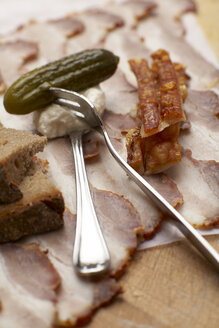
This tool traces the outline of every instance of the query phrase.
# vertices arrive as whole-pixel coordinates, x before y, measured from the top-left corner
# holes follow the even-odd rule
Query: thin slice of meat
[[[154,17],[158,18],[159,22],[162,22],[163,26],[165,27],[166,31],[176,36],[177,37],[182,37],[185,33],[186,32],[181,20],[183,14],[191,12],[196,12],[197,10],[196,5],[194,0],[166,0],[164,1],[160,0],[156,0],[157,6]],[[153,25],[154,29],[156,30],[156,25]]]
[[[121,27],[125,25],[130,26],[135,26],[139,20],[143,19],[151,13],[156,6],[155,2],[146,0],[147,1],[126,1],[123,3],[109,3],[104,9],[96,8],[87,10],[75,15],[85,25],[85,29],[84,33],[66,43],[66,54],[88,48],[101,47],[109,33],[115,30],[118,31]]]
[[[193,0],[176,0],[178,1],[172,0],[164,0],[166,1],[160,0],[156,0],[156,1],[158,8],[159,14],[163,15],[167,15],[170,18],[174,19],[178,19],[184,14],[190,12],[195,12],[197,11],[197,7],[195,1]]]
[[[194,157],[201,160],[206,160],[210,159],[214,160],[219,161],[219,147],[218,149],[219,141],[219,99],[218,95],[211,91],[201,91],[189,90],[187,99],[185,103],[185,107],[187,115],[189,121],[191,126],[189,130],[182,131],[180,135],[180,142],[184,148],[188,148],[191,149]]]
[[[145,234],[148,235],[152,234],[160,224],[160,212],[147,200],[145,196],[131,180],[129,179],[111,156],[101,140],[99,150],[99,155],[98,159],[91,160],[87,165],[87,169],[90,173],[89,178],[93,185],[94,186],[100,189],[105,189],[113,191],[121,195],[123,195],[130,200],[139,213],[145,229]],[[106,95],[106,107],[113,113],[125,114],[137,107],[138,98],[137,97],[137,90],[131,85],[129,83],[119,69],[116,74],[106,82],[102,83],[101,87],[104,91]],[[126,153],[124,141],[119,141],[120,146],[117,149],[126,161]],[[111,128],[117,129],[116,125],[111,123]],[[148,213],[147,217],[144,213]]]
[[[65,55],[65,47],[67,39],[83,32],[84,26],[82,22],[73,17],[65,17],[65,18],[44,22],[37,22],[33,20],[17,29],[17,30],[10,34],[5,36],[2,40],[3,44],[19,44],[19,51],[27,51],[27,45],[32,44],[37,45],[37,49],[39,53],[38,60],[27,61],[20,63],[14,62],[13,71],[14,69],[13,80],[12,77],[9,79],[10,76],[8,72],[5,72],[7,78],[6,80],[9,84],[15,80],[18,76],[27,72],[50,61],[57,59]],[[8,52],[9,60],[10,58],[14,59],[14,52]],[[35,59],[37,56],[29,55],[28,59]],[[21,45],[19,39],[23,40]],[[15,57],[19,59],[19,55]]]
[[[24,66],[33,63],[37,63],[39,59],[39,48],[37,43],[30,40],[21,39],[21,35],[18,35],[15,39],[9,36],[1,39],[0,46],[0,69],[2,74],[3,82],[3,87],[5,90],[5,85],[10,86],[16,79],[20,77],[22,71]],[[5,110],[3,104],[3,96],[0,97],[1,107],[1,120],[5,127],[12,128],[27,130],[34,132],[36,130],[33,123],[33,119],[32,114],[23,116],[19,116],[8,114]]]
[[[178,189],[177,185],[176,184],[170,177],[163,173],[148,176],[144,176],[145,180],[151,184],[171,205],[175,208],[180,207],[183,203],[183,196]]]
[[[57,325],[63,325],[67,323],[72,325],[78,322],[84,322],[88,320],[95,309],[103,304],[108,302],[121,291],[119,286],[114,279],[107,277],[94,282],[80,278],[75,272],[72,267],[72,247],[74,242],[75,224],[76,224],[75,217],[66,211],[64,218],[65,224],[59,234],[55,233],[47,234],[42,237],[38,236],[27,240],[34,241],[40,244],[43,249],[48,251],[49,258],[61,276],[62,278],[62,285],[58,292],[57,315]],[[111,257],[111,264],[110,275],[115,276],[122,273],[128,263],[130,255],[137,247],[136,233],[141,231],[142,228],[140,224],[138,213],[130,203],[122,197],[109,192],[97,190],[92,190],[98,217],[105,237],[108,244]],[[118,207],[122,215],[120,221],[117,218]]]
[[[84,12],[85,17],[89,20],[90,19],[91,19],[93,23],[95,19],[96,20],[100,29],[102,29],[106,31],[111,31],[124,25],[124,21],[123,20],[118,13],[113,14],[104,9],[105,10],[98,8],[92,8],[94,9],[89,9]]]
[[[59,295],[57,307],[57,314],[55,324],[55,326],[59,327],[74,326],[81,325],[87,323],[91,318],[94,312],[100,307],[107,304],[116,296],[121,292],[121,288],[118,284],[114,279],[106,279],[99,281],[93,282],[89,282],[81,279],[74,273],[72,269],[72,265],[66,265],[54,259],[54,264],[57,268],[63,279],[63,284],[59,291]]]
[[[60,279],[59,275],[45,254],[39,250],[38,246],[24,246],[16,244],[0,245],[0,270],[1,274],[0,289],[2,304],[2,309],[0,317],[0,326],[9,328],[16,327],[28,328],[34,325],[40,328],[50,328],[55,319],[56,309],[55,304],[56,298],[55,289],[60,285]]]
[[[135,251],[137,244],[136,233],[143,232],[143,228],[140,222],[140,217],[137,211],[131,203],[123,197],[107,191],[93,190],[93,197],[96,210],[104,236],[110,252],[111,260],[110,274],[113,276],[117,276],[123,272],[129,261],[130,255]],[[118,211],[120,214],[120,220],[118,220]]]
[[[54,26],[58,28],[56,29],[61,29],[63,32],[66,38],[71,38],[83,32],[85,27],[84,28],[84,24],[79,20],[69,15],[70,16],[65,16],[67,17],[57,19],[49,20],[48,23],[53,25]]]
[[[106,6],[107,10],[116,14],[120,13],[119,14],[123,19],[125,23],[125,25],[129,26],[131,28],[135,28],[138,23],[141,19],[145,18],[152,13],[157,6],[156,2],[151,0],[127,0],[119,3],[117,2],[109,2]]]
[[[1,268],[1,281],[0,292],[2,300],[1,305],[2,306],[0,314],[0,323],[1,327],[14,328],[14,327],[23,328],[37,327],[40,328],[51,328],[51,324],[55,321],[55,316],[56,312],[54,304],[50,302],[46,301],[40,301],[37,299],[30,298],[27,294],[23,294],[22,290],[14,288],[10,281],[9,282],[5,276],[4,270],[3,272]]]
[[[219,196],[219,163],[214,161],[203,161],[197,160],[192,157],[191,151],[185,150],[181,163],[167,171],[167,173],[176,183],[180,191],[183,195],[184,203],[179,211],[184,217],[189,222],[196,228],[210,228],[219,224],[219,204],[218,200]]]
[[[4,81],[9,86],[15,79],[19,77],[21,68],[24,64],[33,60],[38,57],[38,46],[35,42],[22,39],[21,36],[18,39],[10,41],[5,41],[1,40],[0,45],[0,68]]]
[[[7,112],[6,111],[3,104],[3,95],[0,95],[0,107],[1,105],[0,113],[0,117],[1,121],[5,127],[9,128],[13,128],[19,130],[27,130],[32,132],[35,133],[37,132],[33,120],[33,113],[32,113],[25,115],[12,115]]]
[[[162,17],[154,16],[144,20],[140,22],[137,28],[137,32],[139,36],[144,39],[144,43],[151,51],[155,51],[160,48],[166,48],[170,52],[172,60],[182,63],[186,66],[188,74],[191,76],[191,87],[197,89],[205,89],[214,82],[214,86],[215,90],[219,90],[219,70],[215,66],[210,63],[189,44],[182,35],[176,35],[173,28],[169,29],[165,21]]]
[[[57,187],[62,193],[65,201],[65,205],[72,213],[76,213],[76,199],[75,178],[74,161],[73,156],[72,149],[69,138],[61,138],[50,140],[48,144],[45,149],[44,154],[45,157],[50,163],[48,171],[49,178],[53,180],[53,181]]]
[[[41,251],[37,245],[27,245],[23,246],[18,244],[7,244],[2,246],[0,250],[4,260],[5,269],[6,269],[11,280],[15,284],[21,285],[28,293],[32,294],[36,298],[48,300],[53,302],[57,301],[56,293],[55,291],[61,283],[61,280],[59,275],[51,263],[46,255]]]
[[[98,142],[94,141],[90,140],[92,139],[87,138],[83,143],[83,148],[84,158],[87,159],[94,158],[92,157],[98,156],[99,152],[98,147]]]
[[[135,127],[136,126],[135,119],[131,117],[132,116],[128,113],[123,115],[121,114],[117,114],[108,110],[105,110],[103,116],[103,120],[105,124],[106,125],[112,129],[118,130],[119,131],[123,133],[130,129]]]
[[[103,115],[103,119],[107,132],[111,139],[113,145],[118,152],[121,152],[123,148],[123,145],[121,141],[123,136],[127,133],[129,129],[133,129],[136,125],[135,120],[131,115],[131,113],[123,114],[117,114],[113,111],[105,110]],[[135,111],[133,111],[134,116],[135,115]],[[115,111],[115,107],[113,107],[114,109]],[[129,97],[128,94],[127,97]],[[125,92],[124,95],[125,97]]]
[[[125,173],[115,161],[104,144],[102,139],[96,134],[96,139],[99,143],[99,156],[89,159],[86,166],[89,180],[94,188],[112,191],[124,197],[131,202],[139,213],[145,229],[145,234],[152,234],[155,228],[160,224],[161,216],[159,211],[155,209],[152,203],[148,201],[146,197],[136,185],[127,177]],[[49,175],[55,183],[64,196],[66,207],[69,208],[72,213],[76,213],[76,205],[75,201],[76,197],[74,174],[74,170],[73,157],[70,143],[67,138],[61,138],[50,141],[46,148],[45,155],[50,164]],[[117,149],[125,160],[126,156],[126,150],[124,142],[122,140],[116,142],[120,145]],[[147,216],[144,215],[148,212]]]
[[[27,239],[27,242],[34,241],[40,242],[42,248],[47,254],[50,259],[35,246],[25,245],[10,245],[2,246],[0,252],[0,259],[2,263],[0,268],[1,276],[0,291],[3,298],[0,325],[8,327],[28,328],[33,324],[40,328],[48,328],[54,326],[74,325],[77,323],[83,323],[89,320],[94,310],[100,306],[107,303],[114,297],[121,292],[121,288],[115,280],[107,277],[95,282],[82,279],[76,274],[72,267],[72,247],[74,239],[75,223],[75,217],[66,211],[65,220],[65,225],[60,234],[48,234]],[[128,254],[132,252],[137,246],[136,232],[139,230],[139,222],[135,212],[132,206],[121,198],[124,214],[131,213],[126,220],[128,224],[114,240],[113,246],[111,246],[114,266],[113,268],[117,272],[124,269],[125,264],[128,260]],[[111,199],[111,195],[107,196],[104,191],[102,199],[101,192],[97,192],[97,203],[109,202],[106,197]],[[55,298],[51,297],[51,293],[59,284],[60,280],[59,275],[62,279],[62,283],[57,292]],[[105,231],[109,233],[111,227],[103,219],[103,224]],[[117,225],[115,214],[112,223],[114,227],[112,234],[117,230]],[[117,201],[118,196],[112,194],[112,200],[115,196]],[[119,253],[115,243],[115,241],[119,247]],[[13,308],[13,317],[11,314],[11,308]],[[54,305],[57,296],[58,302]],[[120,236],[123,243],[120,244]],[[55,269],[59,272],[57,276]]]
[[[139,58],[144,58],[149,59],[150,54],[149,50],[143,43],[141,39],[135,30],[131,30],[126,27],[124,27],[107,35],[107,37],[103,45],[107,49],[112,51],[120,57],[119,68],[125,75],[129,83],[134,86],[137,87],[136,79],[130,69],[128,62],[129,59],[134,58],[138,59]]]
[[[37,58],[38,54],[38,47],[36,43],[29,41],[28,41],[21,39],[16,39],[18,40],[2,42],[0,46],[0,49],[3,54],[5,51],[5,59],[7,55],[11,53],[14,54],[14,57],[20,57],[20,60],[23,64],[29,61]],[[15,51],[16,53],[17,51],[16,56],[15,55]]]
[[[30,41],[23,40],[19,37],[14,40],[6,40],[2,37],[0,44],[0,70],[2,74],[3,84],[7,84],[8,86],[18,78],[19,78],[21,74],[21,70],[24,65],[28,63],[37,62],[39,54],[38,44],[34,42]],[[5,127],[25,130],[29,130],[36,133],[36,129],[33,123],[33,118],[32,114],[22,116],[12,115],[6,112],[4,108],[3,101],[3,95],[0,95],[0,99],[1,109],[0,113],[1,121]]]
[[[36,42],[38,46],[39,50],[39,54],[40,56],[37,62],[32,63],[32,65],[26,65],[23,69],[22,74],[26,69],[26,71],[34,68],[38,65],[39,66],[48,62],[59,58],[64,55],[64,47],[66,39],[66,31],[61,25],[51,23],[50,21],[46,22],[41,22],[31,21],[24,25],[11,34],[5,37],[6,40],[16,40],[21,38],[27,41]]]
[[[119,273],[123,272],[126,266],[130,255],[137,248],[137,241],[136,234],[144,232],[141,224],[139,214],[130,202],[122,196],[107,191],[92,189],[92,196],[94,200],[96,210],[99,221],[110,252],[111,259],[110,276],[118,276]],[[39,236],[35,236],[27,239],[39,243],[46,251],[47,247],[50,255],[54,257],[59,261],[67,265],[71,266],[72,256],[72,248],[74,243],[75,225],[75,215],[73,215],[68,211],[66,211],[64,217],[65,225],[60,231],[60,233],[52,233],[44,235],[43,237]],[[121,214],[121,220],[118,220],[117,214],[119,210]]]
[[[213,132],[218,132],[219,122],[219,96],[215,93],[211,91],[200,91],[190,90],[188,94],[187,109],[189,114],[188,115],[193,122],[198,120],[199,121],[197,123],[201,126],[205,126],[210,130]]]
[[[87,164],[86,168],[88,173],[89,180],[94,188],[100,189],[109,190],[123,196],[133,204],[135,208],[138,212],[140,216],[141,221],[144,227],[144,234],[152,234],[160,223],[161,217],[160,213],[148,199],[145,195],[132,180],[129,179],[124,171],[113,158],[104,144],[102,138],[99,143],[99,154],[98,158],[91,159]],[[122,144],[120,141],[121,146],[119,150],[121,155],[125,160],[126,156],[125,142],[124,144],[124,140]]]
[[[109,79],[102,83],[101,84],[101,88],[106,96],[106,109],[107,109],[116,114],[128,114],[133,112],[135,117],[135,112],[137,108],[138,99],[138,95],[137,90],[133,85],[129,83],[122,71],[118,69],[114,75]]]
[[[5,92],[7,87],[6,84],[3,79],[1,72],[0,73],[0,94],[1,94]]]
[[[67,40],[65,47],[65,53],[69,54],[89,48],[94,48],[99,47],[106,37],[109,32],[119,28],[124,24],[123,20],[117,13],[116,15],[102,9],[89,9],[91,10],[86,10],[80,13],[75,14],[75,18],[81,21],[85,27],[85,28],[82,34],[78,35],[71,39]]]

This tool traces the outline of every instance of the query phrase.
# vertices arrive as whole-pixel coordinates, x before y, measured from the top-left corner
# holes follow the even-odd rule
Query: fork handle
[[[100,274],[104,272],[108,269],[110,262],[110,258],[108,250],[100,228],[94,207],[91,195],[86,172],[83,154],[82,141],[82,135],[72,133],[70,136],[74,157],[76,179],[77,201],[77,219],[75,240],[73,254],[73,263],[78,273],[87,276]]]
[[[123,169],[125,170],[128,175],[141,189],[163,212],[168,215],[168,216],[176,226],[190,241],[200,252],[203,255],[213,264],[215,268],[219,271],[219,256],[217,252],[202,236],[190,223],[185,220],[183,216],[170,205],[157,191],[130,166],[123,159],[116,151],[113,146],[105,128],[102,124],[100,128],[97,127],[96,130],[103,135],[105,140],[112,155]]]

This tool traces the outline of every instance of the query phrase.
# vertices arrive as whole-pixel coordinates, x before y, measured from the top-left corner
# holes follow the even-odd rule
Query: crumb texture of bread
[[[61,192],[59,192],[53,184],[36,164],[35,170],[31,169],[31,175],[26,176],[20,186],[23,197],[19,200],[13,203],[0,205],[0,243],[17,240],[24,236],[47,232],[60,228],[63,224],[64,201]]]
[[[28,131],[24,131],[0,127],[0,203],[10,203],[16,201],[22,197],[22,193],[20,189],[19,185],[22,181],[31,165],[32,160],[32,156],[39,152],[43,150],[46,144],[46,138],[41,136],[35,135]]]

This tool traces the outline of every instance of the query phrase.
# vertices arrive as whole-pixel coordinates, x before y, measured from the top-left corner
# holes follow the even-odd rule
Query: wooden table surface
[[[110,305],[97,311],[91,323],[87,325],[87,328],[156,328],[162,327],[175,328],[219,328],[219,277],[215,270],[198,254],[191,247],[186,240],[169,245],[157,247],[142,251],[137,252],[125,274],[120,280],[125,292],[120,296]],[[218,37],[219,27],[219,0],[196,0],[199,7],[199,12],[198,21],[202,27],[207,38],[212,48],[215,52],[219,61],[219,41]],[[219,251],[219,236],[211,236],[206,239]]]

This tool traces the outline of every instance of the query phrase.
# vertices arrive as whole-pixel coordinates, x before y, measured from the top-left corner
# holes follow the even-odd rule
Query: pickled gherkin
[[[7,112],[20,115],[29,113],[42,108],[48,105],[54,101],[54,97],[49,90],[50,87],[58,87],[78,92],[98,84],[112,76],[116,69],[119,61],[119,58],[109,51],[104,49],[90,49],[68,56],[47,64],[23,75],[10,86],[6,92],[4,98],[4,105]]]

